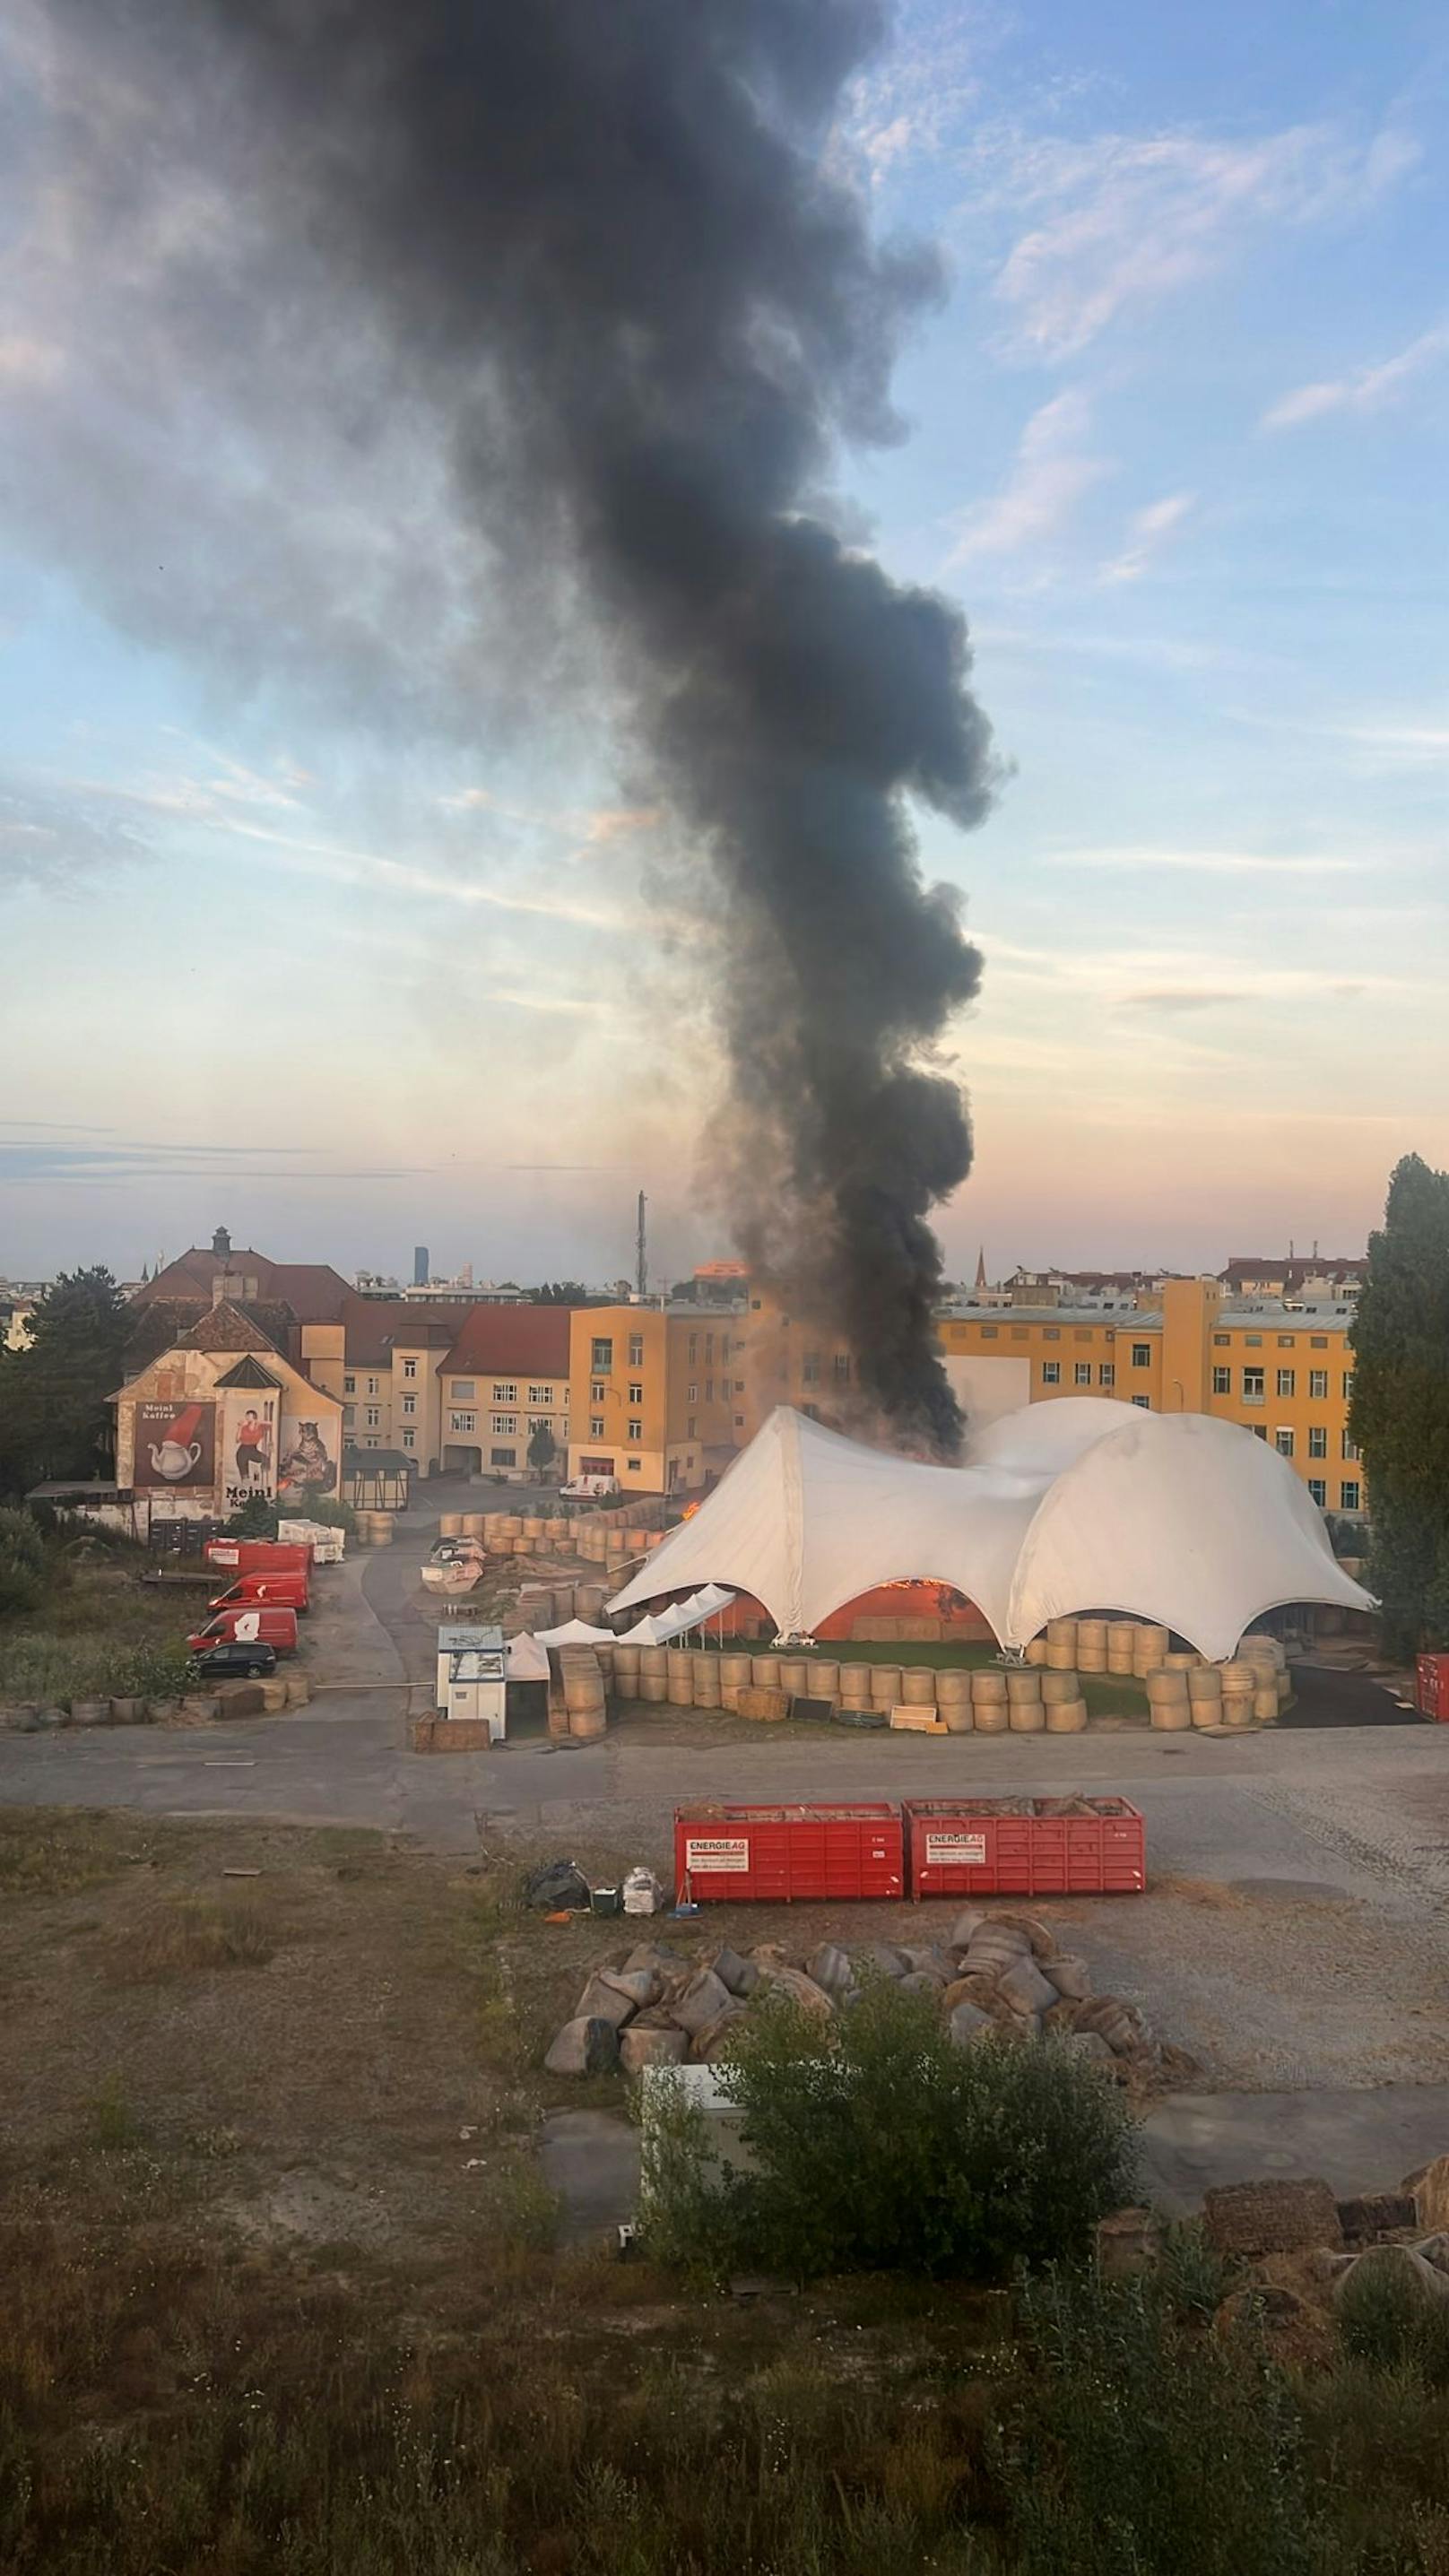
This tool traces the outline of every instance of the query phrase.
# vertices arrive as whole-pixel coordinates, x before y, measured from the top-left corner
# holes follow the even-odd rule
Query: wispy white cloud
[[[1236,850],[1181,848],[1157,845],[1111,845],[1064,850],[1047,854],[1044,864],[1067,869],[1124,872],[1175,872],[1218,876],[1255,875],[1315,876],[1353,871],[1369,863],[1342,855],[1285,855]]]
[[[1402,351],[1377,365],[1360,368],[1341,378],[1309,383],[1285,394],[1263,414],[1259,427],[1271,431],[1294,427],[1334,413],[1369,415],[1393,404],[1417,376],[1449,352],[1449,323],[1442,323],[1421,334]]]
[[[1121,553],[1102,566],[1101,579],[1116,585],[1141,579],[1154,555],[1193,510],[1197,496],[1190,491],[1167,495],[1139,510],[1129,519],[1126,543]]]
[[[951,567],[984,555],[1010,553],[1053,536],[1066,524],[1084,493],[1113,469],[1108,460],[1091,455],[1084,446],[1091,422],[1090,404],[1082,392],[1069,388],[1038,409],[1025,424],[1009,478],[995,498],[967,509],[955,519],[956,537],[947,561]]]
[[[1303,125],[1251,139],[1214,139],[1183,130],[1145,136],[1111,134],[1075,141],[1000,128],[980,138],[973,156],[974,190],[959,213],[963,223],[1018,210],[1039,217],[1015,242],[996,275],[993,291],[1013,316],[1013,337],[1021,350],[1057,359],[1077,354],[1113,324],[1214,273],[1265,228],[1346,220],[1390,188],[1418,158],[1416,144],[1396,130],[1380,134],[1365,148],[1324,125]]]

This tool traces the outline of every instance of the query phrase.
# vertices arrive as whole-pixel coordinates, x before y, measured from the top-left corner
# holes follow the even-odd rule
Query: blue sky
[[[974,1098],[978,1167],[942,1223],[951,1260],[1210,1263],[1287,1239],[1358,1249],[1399,1152],[1449,1159],[1444,1020],[1449,683],[1443,454],[1449,418],[1445,31],[1427,6],[1103,10],[1042,0],[1013,10],[905,7],[894,48],[855,90],[832,151],[888,227],[931,232],[949,256],[950,294],[917,328],[896,379],[908,439],[841,462],[840,483],[892,570],[948,589],[972,620],[978,690],[1015,772],[978,833],[922,823],[926,865],[964,887],[987,974],[949,1050]],[[393,385],[352,440],[310,413],[308,384],[352,367],[367,411],[369,352],[275,340],[267,369],[217,336],[201,389],[175,361],[178,262],[228,216],[201,173],[165,162],[156,98],[22,10],[13,25],[0,292],[0,902],[7,956],[0,1272],[106,1257],[125,1273],[223,1222],[276,1254],[403,1266],[415,1240],[497,1277],[627,1269],[635,1189],[649,1189],[661,1270],[722,1247],[709,1193],[714,1051],[670,918],[671,851],[586,692],[563,686],[530,637],[473,708],[469,581],[427,426]],[[151,176],[131,197],[100,185],[108,153]]]

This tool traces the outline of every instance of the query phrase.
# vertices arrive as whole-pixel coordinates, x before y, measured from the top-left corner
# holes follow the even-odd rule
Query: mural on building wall
[[[215,1404],[179,1400],[171,1402],[138,1402],[134,1409],[134,1452],[132,1482],[135,1489],[210,1489],[215,1479]]]
[[[333,1420],[283,1416],[281,1426],[281,1448],[278,1470],[277,1499],[296,1503],[325,1495],[337,1496],[340,1480],[339,1432]]]
[[[276,1398],[249,1391],[246,1396],[235,1395],[228,1398],[222,1443],[225,1503],[229,1511],[239,1510],[254,1495],[271,1500],[276,1490],[277,1458]]]

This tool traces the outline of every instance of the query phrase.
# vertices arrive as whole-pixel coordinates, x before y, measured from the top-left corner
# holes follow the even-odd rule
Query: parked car
[[[601,1474],[581,1474],[561,1486],[560,1493],[565,1498],[605,1497],[619,1493],[621,1489],[617,1476]]]
[[[208,1680],[261,1677],[274,1675],[277,1662],[276,1651],[272,1646],[257,1640],[227,1640],[205,1648],[195,1654],[193,1660],[198,1677]]]

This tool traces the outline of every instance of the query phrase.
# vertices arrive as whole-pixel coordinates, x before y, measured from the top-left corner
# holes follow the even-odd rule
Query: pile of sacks
[[[875,1940],[851,1951],[823,1941],[800,1962],[772,1942],[741,1954],[721,1946],[700,1961],[655,1943],[640,1943],[617,1963],[596,1969],[548,2051],[545,2066],[555,2074],[636,2073],[650,2065],[713,2062],[722,2056],[740,2018],[762,2001],[781,1996],[824,2021],[851,2004],[867,1981],[884,1979],[936,2001],[951,2038],[964,2047],[993,2034],[1024,2040],[1048,2034],[1124,2083],[1146,2083],[1162,2066],[1162,2050],[1137,2006],[1110,1995],[1094,1996],[1085,1960],[1062,1952],[1048,1928],[1033,1916],[965,1910],[956,1917],[947,1942],[914,1947]]]

